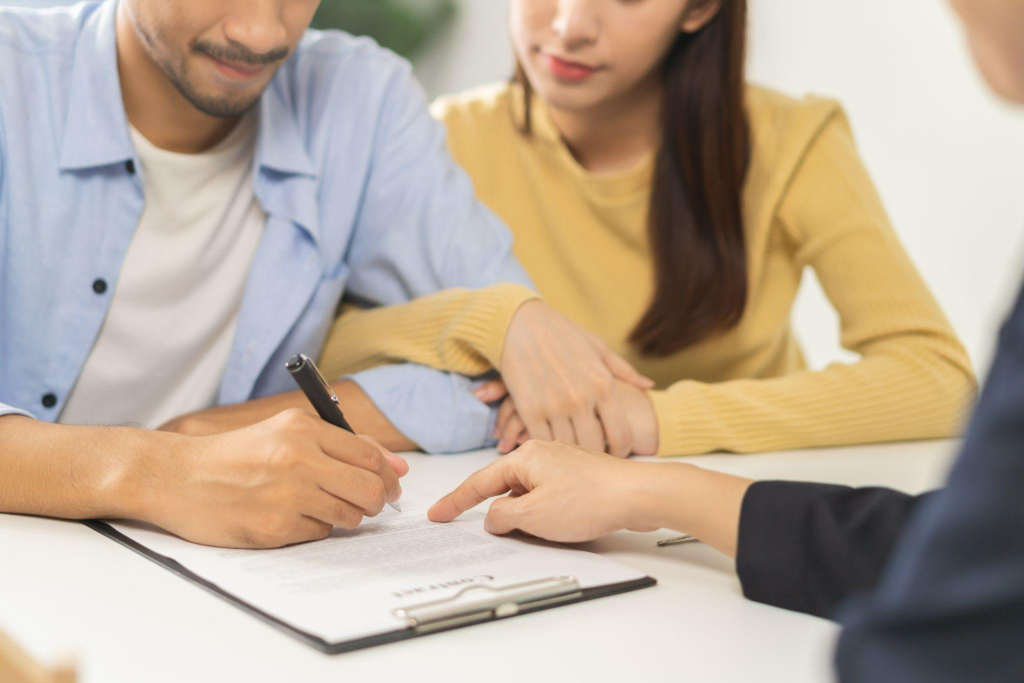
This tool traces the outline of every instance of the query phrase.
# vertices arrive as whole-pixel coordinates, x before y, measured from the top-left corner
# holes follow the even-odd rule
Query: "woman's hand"
[[[642,376],[595,335],[570,320],[541,300],[524,303],[513,319],[506,336],[500,370],[523,424],[532,437],[547,441],[557,440],[580,445],[596,450],[604,450],[606,442],[616,454],[628,454],[632,440],[627,414],[621,399],[614,390],[616,378],[644,390],[652,388],[653,382]]]
[[[658,425],[652,402],[646,392],[622,380],[616,380],[613,399],[620,402],[625,412],[629,434],[628,443],[620,443],[613,447],[610,443],[601,448],[618,457],[627,457],[632,454],[639,455],[655,455],[659,445]],[[519,413],[514,399],[509,396],[503,380],[495,380],[482,385],[474,394],[486,404],[504,399],[499,409],[493,436],[499,441],[498,450],[504,455],[533,437]]]
[[[434,522],[448,522],[487,499],[507,493],[512,495],[492,502],[484,527],[493,534],[506,534],[516,529],[549,540],[561,542],[579,542],[591,540],[623,528],[641,531],[655,530],[661,525],[643,518],[644,502],[650,491],[648,479],[654,473],[651,464],[631,462],[569,444],[532,442],[474,474],[455,490],[436,503],[427,514]]]

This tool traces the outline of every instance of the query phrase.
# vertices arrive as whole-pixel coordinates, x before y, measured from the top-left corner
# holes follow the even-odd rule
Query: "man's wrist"
[[[189,441],[195,438],[172,433],[130,429],[128,436],[129,442],[123,450],[122,460],[113,468],[103,495],[116,515],[121,518],[152,522],[159,518],[167,502],[167,474],[181,467],[180,458]]]

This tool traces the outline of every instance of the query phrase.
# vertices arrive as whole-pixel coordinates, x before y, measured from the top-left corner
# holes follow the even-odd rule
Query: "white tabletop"
[[[414,681],[487,679],[506,680],[650,680],[823,682],[830,679],[831,648],[838,630],[830,622],[744,601],[731,562],[708,547],[694,544],[656,549],[655,541],[675,535],[667,531],[650,534],[620,532],[584,547],[645,571],[659,581],[654,588],[338,656],[323,655],[190,584],[161,567],[77,523],[0,514],[0,628],[44,662],[71,652],[79,664],[81,680],[87,683],[245,681]],[[946,441],[743,456],[719,455],[688,459],[710,468],[751,477],[810,480],[857,485],[884,485],[916,493],[940,484],[956,449],[956,442]],[[411,478],[430,488],[448,489],[496,456],[492,452],[453,456],[410,456]]]

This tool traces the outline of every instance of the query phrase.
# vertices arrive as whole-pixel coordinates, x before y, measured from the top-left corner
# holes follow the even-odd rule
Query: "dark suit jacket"
[[[845,626],[837,654],[837,668],[842,682],[1024,682],[1024,294],[1001,332],[999,349],[961,455],[945,489],[919,499],[883,489],[856,490],[840,487],[770,482],[753,485],[743,504],[737,565],[746,595],[775,605],[838,618]]]

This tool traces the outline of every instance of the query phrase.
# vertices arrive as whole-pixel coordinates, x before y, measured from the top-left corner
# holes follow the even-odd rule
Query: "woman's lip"
[[[238,80],[249,80],[261,74],[267,67],[267,65],[260,65],[256,66],[250,65],[243,66],[224,62],[213,57],[209,57],[219,71],[227,77]]]
[[[587,79],[599,70],[599,68],[586,65],[566,60],[551,54],[543,54],[544,59],[550,71],[558,78],[562,80],[573,81],[581,81]]]

